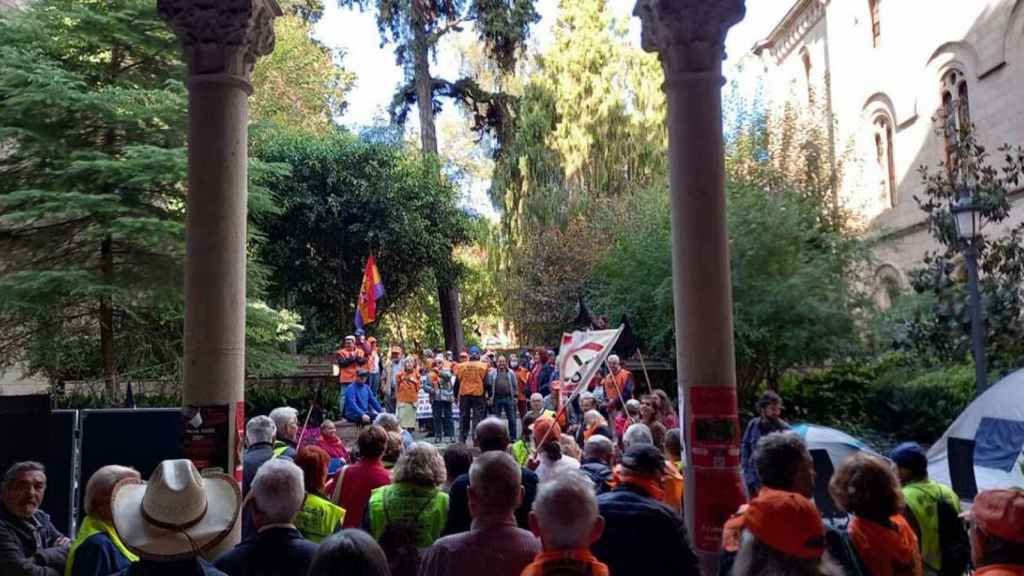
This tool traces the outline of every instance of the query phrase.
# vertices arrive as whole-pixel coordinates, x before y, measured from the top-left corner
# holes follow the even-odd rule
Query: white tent
[[[1020,370],[1009,375],[993,385],[970,404],[928,452],[930,478],[953,486],[950,468],[950,449],[951,441],[965,447],[969,451],[973,442],[973,459],[976,485],[979,492],[990,489],[1024,486],[1024,474],[1021,469],[1021,451],[1024,446],[1024,370]]]
[[[792,425],[792,430],[802,436],[807,444],[809,450],[821,449],[827,452],[834,468],[838,468],[846,459],[858,452],[865,452],[878,456],[876,452],[863,441],[837,429],[806,423]]]

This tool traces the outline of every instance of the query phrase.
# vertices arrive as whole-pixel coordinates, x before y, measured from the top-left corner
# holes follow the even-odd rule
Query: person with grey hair
[[[661,481],[663,485],[658,497],[659,500],[682,515],[683,506],[684,478],[677,468],[670,463],[666,461],[662,475]],[[650,427],[642,423],[630,425],[623,437],[624,450],[628,450],[631,446],[648,445],[653,446],[661,451],[655,444]]]
[[[446,469],[441,455],[432,444],[417,441],[401,454],[393,470],[393,483],[374,490],[371,495],[364,517],[363,526],[381,545],[388,557],[393,573],[414,573],[419,549],[429,546],[438,539],[444,528],[449,506],[449,496],[439,489],[446,479]]]
[[[65,570],[70,540],[54,527],[48,515],[40,509],[46,489],[46,468],[38,462],[25,461],[14,464],[5,472],[0,489],[0,574],[7,576],[62,576]]]
[[[623,448],[627,450],[630,446],[644,444],[654,445],[653,436],[649,427],[642,423],[636,423],[628,427],[622,437]]]
[[[470,513],[473,519],[470,531],[447,536],[434,543],[424,554],[419,569],[419,576],[473,576],[486,573],[492,576],[518,576],[541,550],[539,542],[531,533],[516,526],[515,510],[522,503],[524,491],[521,482],[521,469],[511,456],[502,451],[489,451],[480,455],[470,468],[468,493]]]
[[[594,484],[596,496],[611,490],[613,475],[611,467],[614,458],[615,448],[614,443],[608,438],[599,434],[593,434],[585,443],[581,462],[580,471],[586,474]]]
[[[109,465],[101,468],[94,473],[87,482],[83,501],[86,514],[69,549],[66,573],[72,576],[103,576],[121,571],[128,567],[130,563],[135,561],[139,558],[126,548],[114,530],[111,506],[112,493],[118,482],[127,478],[140,478],[139,472],[131,468],[117,465]]]
[[[276,438],[273,448],[273,457],[281,457],[289,459],[294,459],[296,452],[296,448],[297,436],[299,431],[298,412],[295,408],[288,406],[284,406],[276,408],[270,412],[269,417],[276,426]]]
[[[673,574],[682,576],[699,574],[698,561],[690,546],[683,518],[679,513],[663,503],[663,481],[666,465],[663,455],[653,444],[636,442],[630,445],[623,454],[620,465],[615,469],[619,482],[612,490],[597,497],[599,509],[606,522],[606,530],[592,548],[595,555],[609,566],[613,574]],[[644,554],[637,554],[636,550],[645,550]]]
[[[246,429],[247,448],[243,458],[243,475],[242,490],[243,496],[247,494],[252,481],[261,465],[274,456],[274,443],[277,431],[276,425],[270,417],[261,415],[252,418],[247,422]]]
[[[398,417],[390,413],[382,412],[375,417],[373,424],[382,427],[386,432],[400,434],[402,442],[402,449],[408,449],[415,441],[413,435],[407,430],[401,429]]]
[[[252,511],[252,519],[257,533],[253,537],[246,539],[218,558],[214,564],[216,568],[231,576],[287,576],[295,574],[306,574],[317,550],[317,545],[305,539],[293,523],[293,519],[301,508],[305,497],[304,473],[294,462],[282,458],[268,461],[260,468],[252,482],[248,506]]]
[[[522,571],[522,576],[541,576],[551,573],[608,576],[610,569],[590,552],[590,546],[599,540],[605,528],[604,518],[599,515],[598,506],[591,482],[583,475],[569,470],[558,474],[540,486],[530,517],[531,530],[541,541],[543,551]]]
[[[632,424],[640,422],[640,415],[641,405],[638,399],[629,399],[625,404],[625,411],[619,413],[613,417],[609,414],[609,418],[614,422],[616,437],[621,438],[625,432]]]

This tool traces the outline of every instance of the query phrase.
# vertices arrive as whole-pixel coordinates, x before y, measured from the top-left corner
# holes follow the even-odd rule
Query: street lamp
[[[985,352],[984,332],[978,281],[978,246],[981,239],[981,206],[975,202],[973,195],[962,194],[960,198],[951,204],[951,209],[958,239],[963,243],[968,275],[969,305],[971,321],[972,348],[976,366],[976,391],[979,396],[987,386],[987,370]]]

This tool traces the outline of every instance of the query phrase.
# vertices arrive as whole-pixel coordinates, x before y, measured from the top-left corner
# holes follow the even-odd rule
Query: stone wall
[[[944,142],[933,120],[941,106],[941,81],[948,71],[958,69],[968,81],[971,120],[976,126],[979,140],[993,150],[1003,143],[1024,144],[1024,3],[1019,0],[931,0],[927,1],[880,0],[880,46],[874,47],[868,0],[799,0],[790,15],[757,50],[764,66],[767,92],[774,105],[806,96],[806,64],[809,59],[816,92],[827,99],[836,120],[833,145],[845,168],[839,192],[841,202],[859,215],[866,232],[884,238],[876,251],[879,280],[884,276],[906,287],[906,273],[918,265],[925,252],[937,247],[923,225],[925,217],[912,198],[923,190],[917,170],[922,164],[935,168],[944,158]],[[891,122],[895,195],[888,190],[888,171],[879,163],[875,140],[877,122]],[[1012,226],[1024,220],[1024,204],[1017,199],[1012,217],[1003,225]]]

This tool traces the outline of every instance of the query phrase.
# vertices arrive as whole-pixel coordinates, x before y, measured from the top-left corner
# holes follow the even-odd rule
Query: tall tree
[[[184,74],[178,41],[160,18],[153,0],[36,0],[20,12],[0,13],[0,272],[0,367],[21,364],[52,379],[91,379],[100,373],[111,393],[117,389],[116,375],[127,371],[159,378],[177,373],[182,352],[184,219],[187,206],[185,135],[187,109]],[[250,166],[249,215],[271,212],[276,206],[258,180],[278,169],[254,161]],[[275,339],[249,340],[253,363],[246,366],[265,373],[283,365]],[[296,323],[266,310],[249,316],[254,334],[271,324],[278,326]],[[259,298],[263,272],[257,263],[249,263],[249,297]],[[259,243],[259,234],[251,228],[253,247]]]
[[[373,0],[338,0],[342,6],[357,6],[364,10],[370,3],[376,6],[378,27],[383,38],[395,45],[398,62],[405,67],[408,84],[395,96],[400,108],[415,101],[418,110],[422,151],[425,155],[437,157],[438,148],[435,115],[438,105],[435,96],[451,96],[469,103],[486,105],[498,101],[469,78],[454,82],[436,81],[431,72],[430,59],[440,40],[450,33],[462,30],[465,25],[472,23],[479,39],[486,46],[488,55],[505,71],[511,72],[528,35],[530,25],[540,19],[531,0]],[[460,317],[458,292],[450,272],[438,270],[438,297],[447,348],[454,350],[462,349],[464,342]],[[483,128],[493,128],[495,124],[486,122],[488,118],[493,120],[494,112],[477,110]],[[405,119],[403,111],[398,117]]]

